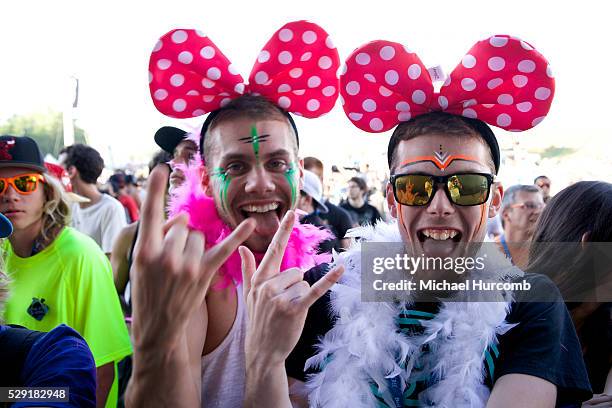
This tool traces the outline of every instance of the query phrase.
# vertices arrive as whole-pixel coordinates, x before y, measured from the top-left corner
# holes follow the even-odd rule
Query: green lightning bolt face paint
[[[251,136],[238,139],[244,143],[252,144],[253,150],[256,160],[257,165],[261,164],[260,163],[259,155],[260,149],[260,143],[265,142],[270,136],[269,134],[265,134],[261,135],[258,134],[256,126],[252,124],[251,129]]]
[[[289,163],[289,166],[284,175],[291,188],[291,208],[293,208],[295,204],[297,199],[298,181],[296,175],[298,173],[295,163]]]
[[[232,180],[232,177],[227,175],[225,171],[222,167],[218,167],[213,170],[212,176],[219,181],[220,187],[220,199],[222,206],[223,212],[227,213],[228,206],[227,193],[229,186]]]

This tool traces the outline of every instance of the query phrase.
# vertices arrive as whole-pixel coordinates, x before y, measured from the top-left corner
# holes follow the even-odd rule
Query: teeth
[[[433,229],[426,229],[421,231],[424,236],[436,240],[446,240],[450,238],[454,238],[458,233],[458,231],[454,230],[447,229],[443,230]]]
[[[264,213],[270,211],[276,210],[279,206],[279,204],[277,203],[269,203],[271,204],[259,205],[246,205],[241,208],[242,210],[247,212]]]

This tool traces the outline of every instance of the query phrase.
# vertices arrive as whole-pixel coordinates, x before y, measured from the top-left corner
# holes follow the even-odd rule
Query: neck
[[[79,203],[80,208],[85,208],[90,206],[96,203],[101,199],[102,195],[98,190],[96,185],[83,182],[82,180],[75,180],[73,183],[74,192],[89,199],[91,202],[83,203]]]
[[[517,231],[513,231],[511,228],[504,232],[506,241],[513,261],[515,265],[521,268],[526,267],[528,261],[530,241],[531,241],[531,235],[527,232],[523,230]]]
[[[531,235],[528,231],[524,230],[519,230],[511,228],[507,228],[504,232],[507,242],[516,244],[529,242],[531,239]]]
[[[359,196],[361,197],[353,198],[348,197],[348,201],[350,205],[356,208],[358,208],[362,207],[365,203],[363,196]]]
[[[13,232],[9,239],[14,252],[20,257],[25,258],[31,256],[34,243],[39,236],[41,232],[42,220],[39,221],[23,229],[15,230]]]

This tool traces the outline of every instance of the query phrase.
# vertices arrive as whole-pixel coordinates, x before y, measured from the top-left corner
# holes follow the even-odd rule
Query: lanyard
[[[510,261],[512,264],[513,266],[514,264],[510,251],[506,241],[505,236],[503,233],[500,238],[500,242],[502,245],[505,255]]]

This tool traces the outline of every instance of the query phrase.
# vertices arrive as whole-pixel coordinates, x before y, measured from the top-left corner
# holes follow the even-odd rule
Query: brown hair
[[[491,149],[487,142],[481,136],[480,132],[467,121],[459,116],[441,112],[432,112],[427,114],[421,115],[407,122],[403,122],[396,127],[389,142],[388,149],[388,163],[391,171],[396,164],[395,159],[395,151],[400,142],[410,140],[419,136],[430,134],[438,134],[446,136],[462,138],[468,140],[477,140],[481,143],[486,146],[490,154],[485,164],[490,168],[492,172],[495,172],[495,166]]]
[[[314,157],[310,156],[304,158],[304,169],[309,170],[313,168],[318,168],[316,169],[323,170],[324,166],[322,162],[318,159]]]
[[[295,133],[291,120],[286,113],[267,99],[258,95],[247,94],[232,100],[226,105],[218,111],[211,113],[212,117],[209,121],[205,122],[203,130],[206,132],[201,136],[204,140],[200,142],[203,150],[203,156],[205,163],[209,162],[211,155],[214,151],[214,146],[209,135],[213,129],[223,122],[234,120],[238,118],[246,118],[254,120],[276,120],[288,123],[294,134]],[[296,133],[295,153],[297,157],[298,146]]]

